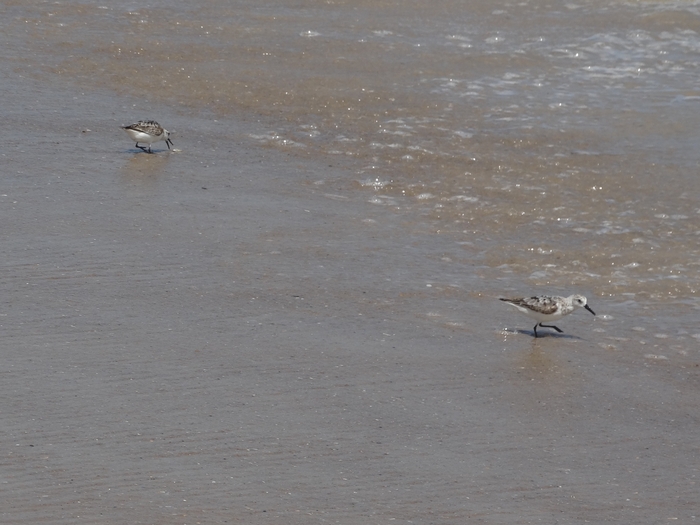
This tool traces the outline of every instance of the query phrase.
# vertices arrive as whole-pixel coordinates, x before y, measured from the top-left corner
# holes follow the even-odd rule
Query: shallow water
[[[165,1],[150,5],[103,6],[93,2],[6,7],[6,27],[22,44],[15,48],[17,71],[50,80],[56,74],[75,83],[110,89],[176,105],[183,111],[209,111],[226,127],[226,120],[248,113],[265,119],[266,130],[247,137],[253,142],[320,159],[353,163],[356,183],[374,203],[417,213],[417,228],[453,234],[469,259],[480,264],[492,278],[512,276],[511,286],[526,293],[532,290],[572,290],[649,302],[679,300],[693,304],[700,281],[698,156],[696,116],[700,95],[695,82],[700,35],[700,7],[687,2],[580,2],[553,6],[544,1],[513,2],[494,7],[491,2],[383,3],[350,2],[250,3],[209,2],[200,8]],[[34,59],[25,61],[26,45]]]

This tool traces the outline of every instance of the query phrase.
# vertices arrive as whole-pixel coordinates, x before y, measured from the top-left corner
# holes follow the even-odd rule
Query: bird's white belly
[[[561,312],[556,312],[552,314],[547,314],[539,312],[520,306],[510,304],[516,308],[521,312],[527,315],[527,316],[540,322],[556,320],[561,318],[565,314]]]
[[[133,141],[137,143],[142,142],[150,144],[160,141],[162,137],[153,136],[136,130],[130,129],[126,129],[126,131]]]

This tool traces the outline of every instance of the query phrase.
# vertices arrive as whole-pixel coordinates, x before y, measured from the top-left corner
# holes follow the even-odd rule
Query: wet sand
[[[698,369],[693,360],[649,361],[603,346],[602,321],[580,312],[561,322],[565,335],[529,338],[530,322],[496,301],[498,283],[486,283],[455,239],[435,235],[408,214],[371,204],[341,162],[331,166],[259,147],[244,138],[261,124],[242,120],[233,134],[209,118],[184,116],[169,109],[104,93],[77,93],[58,83],[48,87],[16,77],[4,104],[1,244],[4,269],[0,335],[2,339],[0,521],[4,524],[386,523],[692,523],[698,514]],[[145,109],[174,131],[175,151],[149,155],[135,151],[119,127]],[[614,308],[597,298],[590,302],[599,315]],[[615,323],[622,327],[635,323],[621,312]],[[521,333],[502,332],[504,326],[523,329]]]

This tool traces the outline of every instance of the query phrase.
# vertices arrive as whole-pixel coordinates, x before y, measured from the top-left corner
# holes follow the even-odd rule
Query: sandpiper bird
[[[171,134],[155,121],[139,121],[136,123],[122,127],[126,132],[136,143],[136,147],[148,153],[152,153],[151,148],[151,144],[164,140],[169,148],[173,144],[169,137]],[[147,143],[149,148],[139,145],[140,142]]]
[[[561,318],[571,313],[581,307],[596,315],[593,311],[587,304],[587,300],[585,296],[576,294],[568,297],[552,296],[536,296],[525,298],[511,298],[513,299],[501,298],[500,300],[504,301],[529,317],[538,321],[534,328],[534,334],[537,338],[537,327],[553,328],[560,333],[564,331],[553,325],[545,325],[541,322],[548,321],[553,321]]]

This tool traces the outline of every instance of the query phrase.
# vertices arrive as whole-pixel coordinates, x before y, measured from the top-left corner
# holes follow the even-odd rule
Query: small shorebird
[[[510,299],[504,298],[499,299],[516,308],[529,317],[538,321],[534,328],[534,334],[537,339],[537,327],[553,328],[560,333],[564,331],[553,325],[545,325],[541,322],[548,321],[553,321],[561,318],[573,312],[578,308],[584,308],[594,315],[596,315],[593,311],[587,304],[587,300],[585,296],[576,294],[568,297],[552,296],[536,296],[525,298],[514,298]]]
[[[170,138],[170,133],[155,121],[137,121],[139,122],[126,126],[121,126],[131,138],[136,142],[136,147],[148,153],[152,153],[151,148],[151,144],[164,140],[169,148],[173,144]],[[141,142],[148,144],[148,148],[138,145]]]

